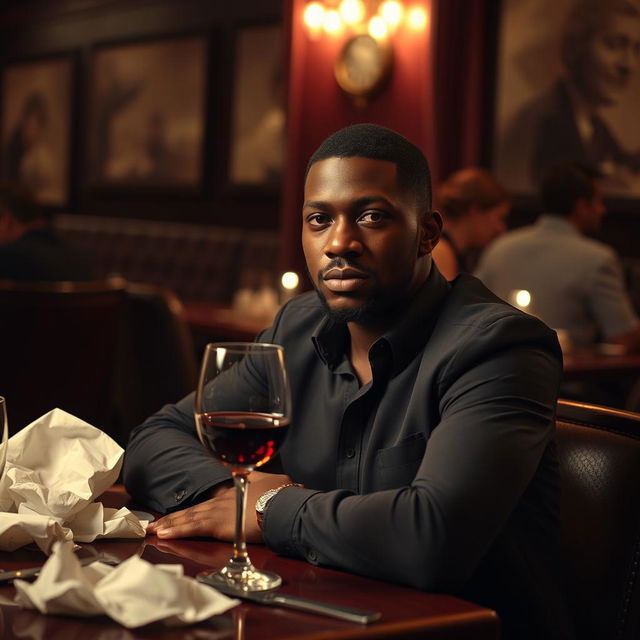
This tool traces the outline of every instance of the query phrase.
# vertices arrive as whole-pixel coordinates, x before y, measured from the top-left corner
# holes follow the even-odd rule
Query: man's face
[[[366,324],[391,314],[426,279],[430,266],[429,254],[439,236],[439,218],[434,219],[425,212],[418,211],[413,196],[403,191],[397,184],[397,166],[392,162],[359,157],[324,159],[313,164],[306,179],[303,213],[302,243],[308,269],[314,286],[330,311],[339,319]]]
[[[598,105],[611,105],[618,101],[622,92],[627,88],[640,58],[640,19],[614,12],[609,14],[601,29],[588,44],[581,74],[582,90],[591,102]]]

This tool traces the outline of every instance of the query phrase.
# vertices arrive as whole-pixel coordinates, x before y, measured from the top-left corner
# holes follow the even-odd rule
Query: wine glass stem
[[[245,540],[245,522],[246,500],[246,489],[248,481],[246,472],[234,472],[233,477],[236,493],[236,513],[235,534],[231,562],[240,565],[250,563]]]

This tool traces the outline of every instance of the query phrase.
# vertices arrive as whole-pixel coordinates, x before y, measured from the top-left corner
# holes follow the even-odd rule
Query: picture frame
[[[281,183],[284,170],[284,148],[286,119],[285,102],[285,76],[282,25],[277,23],[243,25],[237,29],[234,46],[234,63],[233,84],[230,119],[230,136],[228,170],[229,183],[233,189],[257,189],[276,190]]]
[[[14,184],[22,184],[30,190],[36,202],[47,207],[63,208],[69,205],[71,154],[72,120],[75,62],[73,55],[59,55],[50,57],[11,62],[2,68],[1,135],[1,167],[0,176],[3,181]]]
[[[206,36],[192,34],[97,46],[92,54],[88,102],[87,166],[89,186],[100,189],[136,191],[177,190],[197,191],[201,188],[203,176],[207,82],[208,42]]]
[[[640,12],[630,3],[609,2],[605,0],[558,0],[553,3],[541,3],[536,0],[501,0],[496,71],[496,88],[493,130],[493,168],[496,175],[513,194],[528,197],[536,193],[540,177],[553,163],[576,162],[591,166],[601,174],[604,193],[622,203],[640,197],[640,130],[637,126],[637,106],[640,102],[640,70],[619,61],[626,56],[637,57],[640,50]]]

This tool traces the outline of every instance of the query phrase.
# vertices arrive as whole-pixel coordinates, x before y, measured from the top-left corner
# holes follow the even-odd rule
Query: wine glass
[[[244,522],[248,476],[253,469],[264,464],[274,456],[285,438],[289,424],[291,408],[289,387],[284,362],[284,350],[282,346],[262,343],[211,343],[206,347],[195,399],[195,420],[200,441],[212,455],[230,469],[236,490],[236,514],[233,553],[227,564],[218,572],[198,575],[198,580],[212,586],[221,585],[230,586],[243,591],[261,591],[275,588],[281,584],[281,579],[277,574],[258,571],[251,562],[246,547]]]

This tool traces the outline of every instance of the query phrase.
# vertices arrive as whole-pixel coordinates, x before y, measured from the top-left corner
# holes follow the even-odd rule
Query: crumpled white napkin
[[[17,591],[16,602],[22,606],[36,609],[45,614],[72,615],[85,617],[105,614],[127,628],[134,628],[160,621],[169,626],[192,624],[222,613],[239,604],[239,600],[231,599],[189,577],[184,577],[182,565],[154,565],[134,555],[116,567],[96,562],[83,568],[74,553],[72,542],[56,542],[50,557],[44,565],[37,579],[32,585],[20,579],[13,582]]]
[[[56,540],[75,540],[79,542],[89,542],[102,537],[118,537],[133,538],[144,537],[146,524],[125,508],[119,510],[108,508],[93,501],[116,481],[123,461],[124,450],[105,433],[83,421],[59,409],[54,409],[9,438],[4,472],[0,485],[0,550],[10,551],[34,541],[47,555]]]

